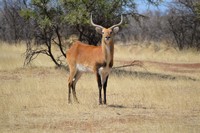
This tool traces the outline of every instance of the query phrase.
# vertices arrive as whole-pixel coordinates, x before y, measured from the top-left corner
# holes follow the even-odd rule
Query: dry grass
[[[95,76],[91,74],[85,74],[78,83],[77,88],[77,95],[81,103],[69,105],[67,102],[67,78],[68,74],[66,71],[47,67],[46,63],[52,65],[45,57],[40,57],[34,65],[39,67],[21,68],[23,63],[23,58],[21,55],[24,51],[24,46],[8,46],[4,45],[0,47],[0,125],[0,133],[14,132],[19,133],[26,132],[53,132],[132,132],[151,132],[155,133],[166,132],[182,132],[180,133],[200,132],[200,79],[198,72],[195,77],[190,74],[166,73],[162,71],[153,71],[153,67],[147,72],[139,68],[132,68],[127,72],[123,70],[117,70],[112,73],[109,78],[107,95],[108,105],[98,106],[98,95],[97,84],[95,80]],[[139,59],[155,61],[159,61],[164,57],[163,62],[179,62],[183,63],[199,62],[198,58],[199,54],[188,51],[184,53],[180,52],[176,52],[165,57],[163,52],[152,52],[152,49],[147,48],[141,49],[134,46],[116,46],[115,58],[127,60]],[[141,50],[142,55],[133,52],[139,52]],[[152,58],[148,57],[152,54]],[[190,56],[191,60],[186,56]],[[178,58],[182,55],[181,59]]]
[[[22,68],[23,66],[25,55],[26,54],[24,54],[26,50],[25,45],[24,43],[16,45],[8,45],[10,44],[0,42],[0,70],[13,70],[17,68]],[[43,55],[39,55],[41,56],[38,56],[38,60],[34,60],[32,64],[32,66],[46,67],[50,67],[54,66],[54,65],[49,58]]]
[[[135,45],[120,45],[116,47],[115,54],[116,52],[115,57],[120,59],[129,60],[135,60],[133,59],[142,60],[149,60],[165,62],[173,62],[177,63],[177,62],[181,63],[182,62],[186,63],[190,62],[199,62],[199,53],[197,50],[193,49],[186,49],[182,51],[179,51],[178,48],[171,47],[170,45],[163,43],[156,43],[148,42],[150,43],[146,43],[138,45],[138,43],[135,43]]]

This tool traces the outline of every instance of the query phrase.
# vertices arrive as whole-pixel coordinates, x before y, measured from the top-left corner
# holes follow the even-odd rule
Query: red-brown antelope
[[[113,34],[118,32],[119,28],[118,26],[122,24],[123,18],[121,14],[121,20],[118,24],[114,25],[109,28],[105,28],[100,25],[94,24],[93,20],[92,19],[92,14],[91,16],[91,24],[95,27],[96,31],[102,35],[101,46],[92,46],[78,41],[73,43],[73,45],[68,50],[66,55],[69,68],[70,72],[68,82],[68,90],[69,88],[68,97],[68,102],[71,103],[71,89],[72,91],[75,102],[79,103],[78,102],[76,95],[75,87],[77,82],[81,76],[83,72],[94,72],[96,75],[99,91],[99,104],[102,104],[102,98],[101,91],[103,85],[104,97],[104,101],[103,103],[106,104],[106,90],[108,77],[111,69],[113,65],[114,44],[113,41]]]

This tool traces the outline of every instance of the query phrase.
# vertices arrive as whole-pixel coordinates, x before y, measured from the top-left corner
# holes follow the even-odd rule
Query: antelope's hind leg
[[[80,78],[82,74],[81,72],[77,71],[77,72],[74,77],[72,83],[72,91],[74,99],[75,102],[78,103],[79,103],[78,99],[76,95],[76,84],[77,82]]]
[[[99,73],[96,73],[97,81],[99,92],[99,103],[101,106],[102,102],[102,96],[101,92],[102,88],[101,77]]]
[[[73,80],[76,74],[76,70],[75,72],[73,68],[72,70],[71,68],[68,81],[68,103],[71,103],[71,90],[73,87]]]

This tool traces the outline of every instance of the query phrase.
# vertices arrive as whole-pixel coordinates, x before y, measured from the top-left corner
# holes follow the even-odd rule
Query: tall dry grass
[[[1,42],[0,45],[0,52],[1,50],[0,57],[0,70],[13,70],[17,68],[22,68],[24,64],[25,55],[26,47],[25,43],[15,44],[10,44]],[[42,67],[50,67],[54,66],[54,65],[48,57],[44,55],[39,55],[36,61],[35,59],[31,64],[31,66]]]
[[[170,45],[166,43],[162,42],[156,42],[158,43],[152,42],[145,42],[141,44],[138,42],[131,42],[133,43],[129,43],[129,45],[125,45],[121,43],[115,47],[115,56],[117,59],[132,60],[136,60],[134,59],[141,60],[150,60],[163,62],[180,63],[187,63],[200,62],[199,55],[200,57],[200,52],[195,49],[185,49],[181,51],[177,48]]]
[[[108,83],[107,95],[108,105],[98,106],[98,92],[97,85],[94,74],[87,74],[83,75],[77,85],[77,96],[81,104],[67,104],[67,97],[68,92],[67,87],[67,82],[68,72],[61,69],[56,69],[48,66],[54,66],[44,57],[39,57],[33,65],[38,67],[22,68],[23,60],[23,56],[21,56],[25,49],[23,45],[15,46],[7,46],[6,44],[0,46],[0,121],[0,132],[4,133],[11,132],[21,133],[26,132],[82,132],[150,132],[154,133],[167,132],[179,132],[183,133],[196,132],[200,132],[200,86],[199,82],[200,78],[186,74],[166,73],[162,71],[154,72],[153,68],[148,72],[144,70],[140,70],[133,68],[127,71],[121,70],[114,70],[111,74]],[[133,60],[141,59],[146,60],[169,62],[183,62],[188,63],[193,62],[197,62],[198,54],[189,51],[184,54],[179,51],[165,57],[163,53],[158,51],[153,51],[148,47],[142,48],[134,46],[123,46],[117,45],[115,53],[116,59]],[[162,53],[165,58],[161,61]],[[190,61],[188,56],[193,57]],[[170,53],[167,49],[165,53]],[[177,58],[182,54],[182,58]]]

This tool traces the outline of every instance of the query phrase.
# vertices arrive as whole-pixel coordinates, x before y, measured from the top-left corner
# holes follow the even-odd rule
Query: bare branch
[[[25,51],[25,55],[24,66],[25,66],[29,65],[33,60],[37,58],[39,54],[44,54],[50,56],[46,49],[33,49],[32,46],[29,45],[27,48],[26,53]]]
[[[111,68],[114,69],[125,68],[126,67],[137,66],[141,67],[147,71],[148,71],[144,65],[142,61],[136,60],[133,61],[129,64],[118,66]]]

